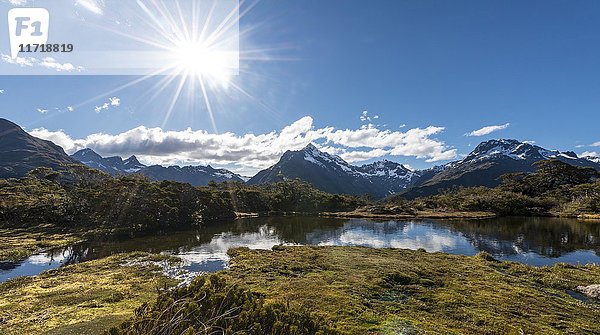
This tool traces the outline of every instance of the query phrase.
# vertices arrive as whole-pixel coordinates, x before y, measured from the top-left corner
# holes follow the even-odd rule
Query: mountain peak
[[[322,153],[314,144],[310,143],[304,147],[301,151],[306,153],[313,154],[317,154]]]
[[[72,155],[72,157],[80,161],[83,159],[89,160],[90,159],[98,159],[102,157],[92,149],[88,148],[84,148],[76,152]]]
[[[501,146],[506,148],[511,147],[515,147],[521,145],[532,145],[527,143],[526,143],[513,139],[492,139],[480,143],[477,147],[477,148],[482,147],[484,147]]]
[[[416,180],[417,175],[398,163],[390,161],[380,161],[359,167],[350,164],[340,157],[320,150],[312,143],[297,151],[287,151],[278,163],[260,172],[248,181],[251,184],[259,184],[275,182],[285,179],[292,179],[297,178],[309,182],[317,188],[330,193],[341,193],[359,195],[370,194],[377,198],[381,198],[404,190]]]
[[[130,165],[130,164],[135,165],[141,165],[141,164],[135,155],[131,155],[130,157],[125,160],[124,161],[125,164]]]
[[[527,143],[512,139],[495,139],[486,141],[480,143],[464,160],[465,161],[480,160],[492,157],[498,157],[505,156],[517,160],[524,160],[531,159],[538,160],[547,158],[558,155],[559,151],[552,151]]]

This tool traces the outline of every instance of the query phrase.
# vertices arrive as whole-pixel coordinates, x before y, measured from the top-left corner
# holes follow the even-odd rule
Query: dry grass
[[[164,260],[166,256],[151,255],[143,253],[118,255],[48,271],[37,276],[16,278],[0,284],[0,333],[8,335],[25,334],[84,334],[88,335],[99,334],[131,317],[135,308],[146,302],[153,300],[157,295],[159,288],[168,287],[175,284],[174,280],[168,278],[157,272],[157,268],[152,266],[120,266],[125,262],[133,260],[146,261]]]
[[[487,253],[472,257],[394,249],[373,249],[358,247],[276,247],[274,251],[239,249],[233,251],[232,269],[222,274],[272,301],[305,307],[328,320],[334,321],[342,331],[352,334],[382,334],[394,329],[405,329],[399,333],[436,334],[600,334],[600,304],[582,302],[568,294],[578,286],[600,283],[600,267],[559,265],[546,268],[535,268],[516,263],[496,262]]]
[[[26,258],[35,253],[54,248],[70,245],[76,243],[82,239],[77,234],[63,233],[52,233],[44,231],[44,227],[37,227],[34,229],[30,228],[26,229],[16,229],[6,228],[0,229],[0,262],[5,261],[18,261]]]

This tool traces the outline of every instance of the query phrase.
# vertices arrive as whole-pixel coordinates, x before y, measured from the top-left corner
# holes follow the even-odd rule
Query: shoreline
[[[380,334],[383,330],[399,328],[438,334],[458,332],[466,334],[490,334],[500,329],[509,334],[522,329],[530,333],[555,333],[563,329],[580,330],[589,333],[600,330],[599,325],[583,322],[599,317],[598,301],[585,295],[584,289],[600,283],[600,267],[596,265],[557,265],[539,268],[508,261],[498,261],[486,253],[470,256],[402,249],[377,249],[353,246],[277,246],[269,250],[253,250],[243,247],[230,250],[230,268],[210,275],[225,279],[265,298],[268,303],[281,303],[299,309],[308,308],[316,315],[346,334]],[[69,332],[101,334],[134,316],[134,310],[146,303],[153,304],[158,292],[177,286],[177,281],[165,275],[156,264],[164,261],[174,264],[180,262],[171,256],[134,252],[111,256],[47,271],[35,276],[16,278],[0,284],[0,293],[8,304],[0,312],[8,332],[26,329],[32,334]],[[559,320],[557,324],[548,322],[548,317]],[[30,318],[20,316],[24,309]]]
[[[41,231],[41,227],[37,226],[29,228],[16,228],[13,232],[11,228],[0,228],[0,243],[11,248],[0,249],[0,263],[14,263],[22,261],[35,254],[44,252],[53,249],[83,242],[93,237],[111,236],[115,234],[127,235],[133,233],[145,233],[127,231],[95,229],[84,231],[77,229],[70,231],[60,231],[52,229],[48,232]],[[463,219],[470,220],[480,220],[504,217],[490,212],[438,212],[424,211],[418,212],[414,215],[406,214],[380,214],[363,211],[354,211],[350,212],[257,212],[253,213],[237,212],[235,219],[240,219],[266,217],[302,216],[307,217],[320,217],[338,219],[362,219],[385,220],[417,220],[432,219],[455,220]],[[531,217],[547,217],[575,219],[584,222],[600,223],[600,214],[568,215],[562,215],[558,213],[548,213],[548,215]]]
[[[474,219],[472,220],[506,217],[529,217],[552,218],[566,218],[584,221],[600,222],[600,214],[581,214],[575,215],[559,213],[547,213],[543,215],[501,215],[491,212],[470,212],[466,211],[450,212],[419,211],[415,214],[382,214],[356,210],[349,212],[281,212],[277,211],[269,212],[236,212],[236,219],[265,217],[292,216],[321,217],[348,219],[375,219],[398,220],[442,219]]]

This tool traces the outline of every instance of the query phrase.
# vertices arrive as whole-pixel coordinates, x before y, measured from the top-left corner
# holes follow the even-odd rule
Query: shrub
[[[137,310],[133,319],[109,331],[110,335],[193,334],[297,335],[306,334],[332,335],[339,333],[320,319],[315,317],[305,310],[296,311],[287,306],[280,304],[267,304],[264,300],[237,286],[229,283],[217,275],[197,277],[188,287],[179,288],[160,295],[154,303],[144,305]]]

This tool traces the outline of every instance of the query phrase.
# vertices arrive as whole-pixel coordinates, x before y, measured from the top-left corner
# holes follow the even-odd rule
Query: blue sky
[[[71,150],[88,145],[103,154],[138,155],[148,162],[167,164],[175,163],[210,164],[251,173],[272,163],[286,149],[297,149],[312,140],[323,148],[358,164],[384,158],[423,168],[461,157],[481,141],[493,138],[513,138],[530,141],[547,148],[582,152],[600,152],[600,29],[600,2],[592,1],[288,1],[262,0],[240,19],[240,31],[252,30],[240,36],[241,72],[230,81],[245,92],[216,84],[208,90],[214,122],[210,118],[200,89],[186,84],[172,112],[167,116],[173,96],[178,87],[176,81],[159,91],[155,86],[163,77],[155,77],[122,89],[117,88],[139,77],[125,76],[0,76],[0,115],[21,125],[34,134],[52,139]],[[486,126],[498,126],[496,131],[480,136],[465,136]],[[365,110],[369,119],[361,117]]]

